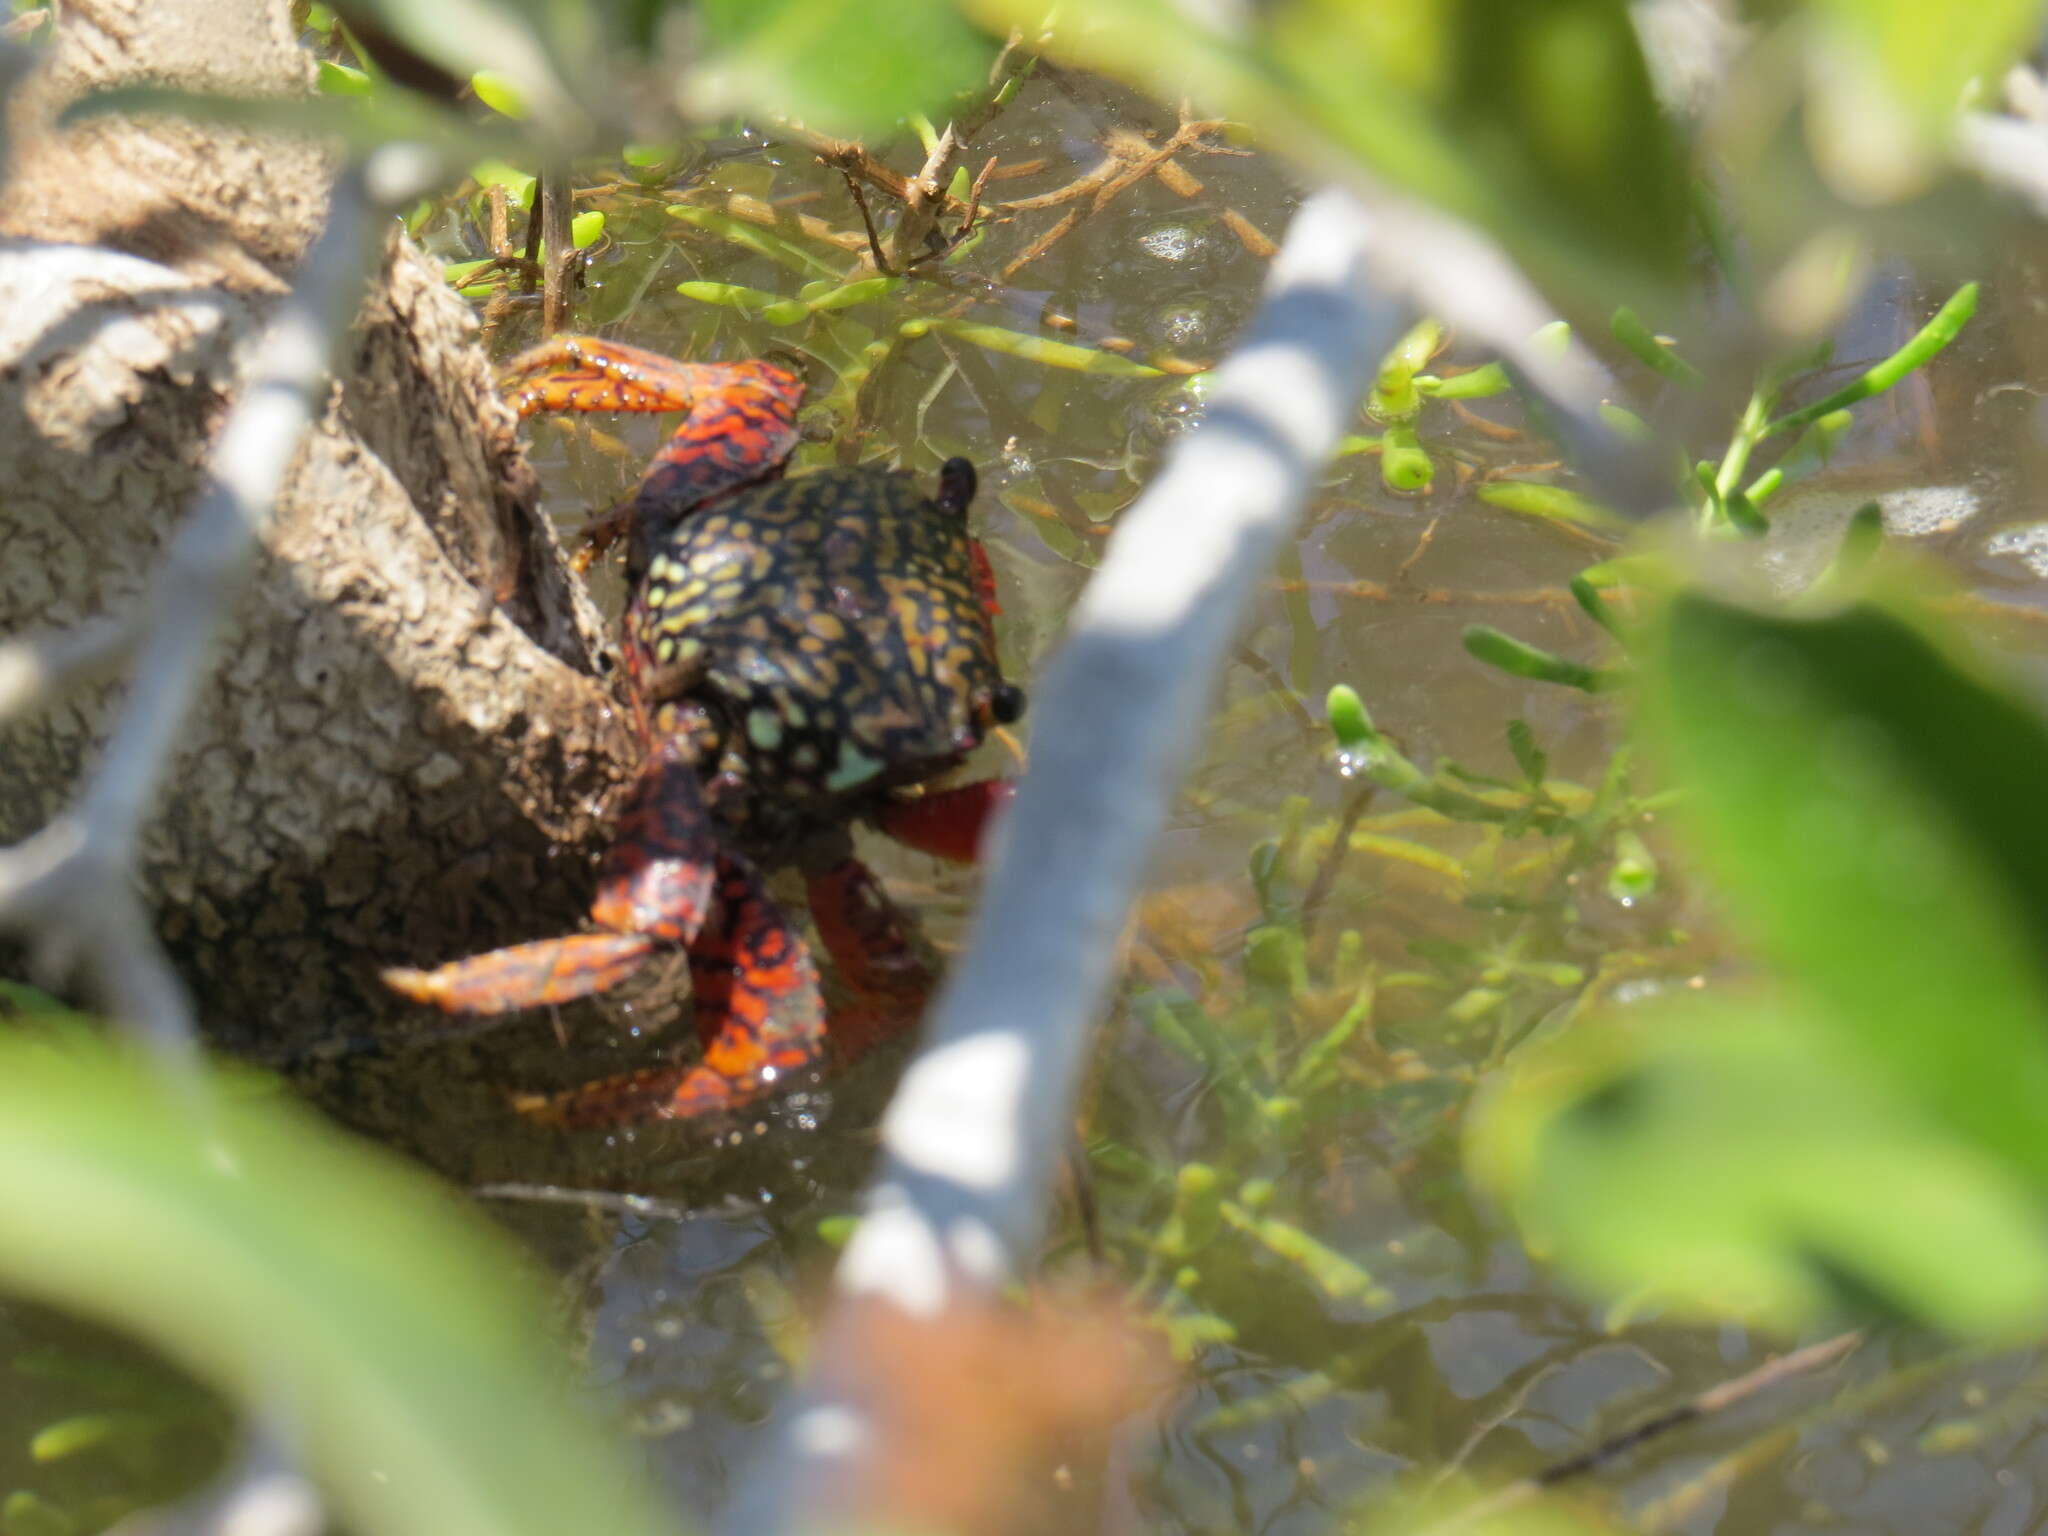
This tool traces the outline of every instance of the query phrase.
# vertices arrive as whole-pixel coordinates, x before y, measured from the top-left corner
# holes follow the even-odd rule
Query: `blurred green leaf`
[[[515,119],[525,118],[528,114],[525,104],[513,83],[500,73],[490,70],[479,70],[471,76],[470,86],[479,101],[502,116]]]
[[[692,82],[696,105],[797,117],[824,131],[858,137],[886,130],[914,111],[940,108],[950,96],[983,81],[995,51],[990,39],[967,22],[952,0],[777,0],[706,0],[697,7],[710,47]]]
[[[1476,1105],[1467,1136],[1472,1175],[1507,1204],[1534,1248],[1609,1295],[1649,1289],[1653,1301],[1697,1315],[1752,1318],[1788,1332],[1870,1303],[1960,1335],[1994,1339],[2032,1337],[2048,1319],[2048,1226],[2039,1200],[2009,1165],[1943,1127],[1830,1030],[1769,997],[1686,998],[1591,1020],[1523,1050],[1509,1076]]]
[[[1506,738],[1511,752],[1526,782],[1531,786],[1540,789],[1547,775],[1548,762],[1547,756],[1536,742],[1533,731],[1525,720],[1514,718],[1507,721]]]
[[[457,164],[507,144],[506,126],[472,124],[454,109],[410,91],[373,90],[366,95],[246,98],[152,86],[125,86],[84,96],[65,108],[59,120],[67,125],[109,114],[172,114],[256,130],[330,138],[352,153],[361,154],[399,140],[430,145]]]
[[[1628,526],[1627,521],[1612,510],[1568,488],[1529,481],[1504,479],[1485,482],[1478,487],[1478,498],[1489,505],[1518,513],[1572,523],[1602,531],[1620,532]]]
[[[1057,7],[1045,0],[964,0],[970,13],[996,31],[1020,26],[1028,37],[1047,31],[1052,55],[1121,76],[1170,100],[1190,94],[1322,167],[1334,152],[1490,231],[1542,278],[1588,293],[1604,290],[1607,304],[1637,293],[1657,302],[1680,273],[1692,226],[1684,162],[1672,130],[1656,105],[1624,0],[1383,0],[1279,0],[1256,8],[1259,30],[1247,38],[1201,22],[1169,0],[1095,0],[1085,8]]]
[[[526,105],[558,137],[580,138],[589,119],[563,80],[581,74],[576,62],[589,58],[589,37],[581,22],[547,0],[358,0],[358,8],[396,39],[463,80],[485,72],[506,95]]]
[[[0,1532],[7,1536],[72,1536],[77,1529],[76,1521],[63,1509],[26,1489],[11,1491],[0,1504]]]
[[[1630,906],[1655,894],[1659,872],[1654,857],[1640,835],[1625,827],[1615,835],[1614,860],[1609,873],[1606,888],[1610,898],[1625,906]]]
[[[1819,619],[1764,615],[1694,592],[1673,601],[1646,696],[1694,825],[1698,851],[1729,897],[1731,917],[1899,1086],[2048,1185],[2048,847],[2048,730],[2031,710],[1957,666],[1917,628],[1870,602]]]
[[[504,186],[509,204],[524,209],[532,209],[537,186],[537,177],[501,160],[489,159],[479,162],[470,168],[469,176],[481,187]]]
[[[1633,310],[1624,306],[1614,311],[1610,323],[1612,334],[1640,360],[1660,375],[1674,382],[1696,387],[1704,382],[1700,372],[1676,353],[1665,341],[1653,334]]]
[[[597,1529],[651,1535],[672,1530],[633,1457],[615,1445],[577,1408],[551,1342],[544,1288],[522,1255],[470,1207],[413,1170],[276,1099],[238,1101],[218,1092],[204,1108],[156,1081],[147,1064],[97,1041],[51,1042],[14,1033],[0,1037],[0,1279],[9,1288],[141,1336],[197,1375],[252,1403],[284,1405],[301,1452],[344,1525],[362,1531],[484,1536]]]
[[[1846,33],[1868,49],[1901,105],[1928,129],[1945,136],[1966,84],[1975,76],[1996,76],[2017,60],[2038,37],[2042,20],[2039,0],[1974,0],[1960,7],[1920,0],[1817,0],[1816,8],[1840,21]]]
[[[341,96],[370,96],[375,88],[374,80],[362,70],[328,60],[320,60],[317,67],[317,87],[323,94]]]
[[[582,249],[594,243],[604,232],[606,225],[606,216],[602,211],[593,210],[574,215],[571,226],[573,248]]]

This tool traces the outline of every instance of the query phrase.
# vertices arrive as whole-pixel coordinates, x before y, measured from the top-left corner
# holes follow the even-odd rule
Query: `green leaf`
[[[1703,377],[1695,367],[1683,359],[1664,341],[1652,333],[1632,309],[1625,306],[1615,309],[1610,322],[1612,334],[1640,360],[1662,376],[1672,381],[1695,387],[1703,383]]]
[[[513,206],[525,209],[532,209],[537,186],[537,177],[500,160],[491,159],[479,162],[470,168],[469,175],[480,187],[487,188],[494,185],[502,185],[506,190],[508,202]]]
[[[583,249],[593,244],[603,233],[606,226],[606,216],[602,211],[592,210],[573,216],[571,224],[572,244],[575,249]]]
[[[470,86],[479,101],[502,116],[514,119],[522,119],[528,116],[528,109],[514,84],[500,73],[490,70],[480,70],[471,75]]]
[[[641,1464],[579,1410],[552,1338],[546,1284],[508,1240],[470,1206],[399,1160],[343,1135],[286,1101],[213,1091],[203,1109],[133,1056],[96,1041],[47,1039],[0,1034],[0,1285],[140,1336],[197,1376],[253,1404],[278,1405],[340,1525],[366,1532],[483,1536],[587,1530],[667,1536],[673,1525],[647,1486]]]
[[[1819,0],[1816,9],[1832,15],[1873,57],[1901,105],[1932,133],[1946,134],[1965,87],[1975,76],[1995,78],[2020,57],[2038,35],[2041,18],[2038,0],[1974,0],[1963,10],[1923,0]]]
[[[1628,528],[1627,520],[1608,508],[1570,489],[1536,482],[1504,479],[1482,483],[1478,489],[1479,499],[1490,505],[1518,513],[1572,523],[1602,531],[1618,532]]]
[[[1547,756],[1536,742],[1533,731],[1526,721],[1517,718],[1507,721],[1506,738],[1512,754],[1524,778],[1530,786],[1540,788],[1547,775]]]
[[[1681,274],[1690,226],[1686,174],[1675,136],[1656,106],[1624,0],[1375,0],[1279,0],[1253,8],[1259,26],[1249,37],[1208,25],[1169,0],[1095,0],[1083,9],[1036,0],[964,0],[967,11],[995,31],[1019,26],[1057,58],[1122,76],[1169,100],[1191,95],[1315,166],[1338,155],[1489,230],[1543,279],[1606,294],[1607,304],[1636,292],[1659,298]]]
[[[1413,427],[1404,423],[1390,421],[1382,436],[1381,470],[1383,482],[1390,490],[1413,493],[1427,490],[1434,478],[1433,463]]]
[[[395,38],[464,80],[487,72],[505,93],[525,104],[538,119],[561,133],[580,133],[588,115],[577,105],[553,62],[582,55],[578,38],[546,0],[435,0],[424,4],[406,0],[360,0],[361,9]]]
[[[328,60],[320,60],[317,67],[317,87],[324,94],[338,96],[369,96],[375,91],[375,82],[363,70]]]
[[[1918,628],[1871,602],[1816,619],[1762,614],[1693,592],[1673,600],[1646,695],[1693,824],[1699,853],[1728,896],[1731,918],[1899,1087],[2048,1185],[2048,833],[2048,729],[2030,709],[1959,667]]]
[[[1578,1022],[1573,1029],[1525,1047],[1508,1079],[1485,1094],[1469,1122],[1466,1157],[1473,1177],[1507,1205],[1530,1242],[1583,1282],[1612,1295],[1648,1290],[1654,1303],[1692,1314],[1749,1318],[1789,1332],[1870,1304],[1958,1334],[2001,1341],[2034,1336],[2048,1320],[2048,1225],[2037,1196],[2009,1164],[1946,1129],[1828,1027],[1767,996],[1681,999]]]
[[[1118,354],[987,324],[942,318],[906,320],[898,329],[906,339],[915,339],[937,329],[983,348],[1047,366],[1100,376],[1130,378],[1160,378],[1161,370]]]
[[[983,81],[995,51],[990,39],[967,22],[951,0],[749,0],[707,0],[697,7],[711,48],[693,79],[693,103],[700,108],[759,111],[801,119],[824,131],[858,137],[888,129],[911,112],[939,107],[953,94]]]
[[[1379,738],[1360,695],[1350,685],[1338,684],[1329,689],[1326,702],[1326,713],[1329,725],[1340,751],[1364,751],[1376,745]]]
[[[1517,639],[1488,625],[1467,626],[1462,637],[1466,651],[1477,659],[1515,676],[1577,688],[1589,692],[1603,691],[1613,686],[1616,680],[1612,673],[1561,657]]]

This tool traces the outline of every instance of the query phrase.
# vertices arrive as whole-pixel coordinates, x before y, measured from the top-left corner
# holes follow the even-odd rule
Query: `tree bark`
[[[348,1040],[390,1043],[418,1031],[423,1015],[386,997],[373,976],[382,964],[436,960],[576,925],[586,905],[608,797],[633,767],[634,748],[610,686],[602,625],[537,507],[536,490],[465,305],[395,229],[325,408],[302,442],[140,853],[140,877],[211,1033],[235,1048],[287,1060]],[[77,0],[65,6],[51,57],[9,106],[10,162],[0,221],[0,635],[63,628],[140,602],[166,539],[193,498],[247,347],[323,215],[329,162],[320,148],[195,121],[102,118],[61,133],[50,126],[56,108],[88,88],[142,80],[221,92],[304,92],[312,73],[281,0]],[[64,808],[101,747],[124,694],[119,676],[0,727],[0,843],[22,839]],[[418,1088],[343,1106],[358,1121],[406,1120]]]

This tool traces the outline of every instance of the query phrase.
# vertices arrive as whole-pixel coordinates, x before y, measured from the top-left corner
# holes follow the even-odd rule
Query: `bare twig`
[[[184,719],[205,675],[252,547],[326,378],[333,347],[352,315],[385,230],[375,212],[420,185],[419,152],[407,144],[380,149],[337,181],[327,227],[308,253],[297,282],[278,306],[248,366],[240,396],[218,439],[211,462],[213,482],[170,545],[139,622],[108,620],[69,639],[70,655],[49,666],[62,644],[40,641],[44,681],[70,681],[132,642],[141,658],[101,760],[72,807],[26,841],[0,851],[0,923],[33,935],[43,967],[63,973],[83,964],[115,1015],[181,1067],[193,1060],[190,1006],[133,889],[132,864],[138,838]],[[32,671],[34,649],[12,653]]]
[[[1109,986],[1119,931],[1175,790],[1194,755],[1214,678],[1241,616],[1398,329],[1400,313],[1373,293],[1363,274],[1369,218],[1347,195],[1326,192],[1303,205],[1275,266],[1268,298],[1236,354],[1219,370],[1205,423],[1180,441],[1155,483],[1121,520],[1101,567],[1076,610],[1069,639],[1039,686],[1033,760],[1002,830],[972,945],[935,1004],[929,1045],[912,1065],[882,1125],[886,1161],[837,1276],[842,1302],[818,1352],[819,1368],[728,1517],[728,1528],[747,1534],[813,1528],[843,1516],[830,1491],[875,1451],[872,1409],[881,1387],[850,1369],[853,1320],[881,1303],[915,1319],[990,1297],[1028,1263],[1040,1236],[1092,1022]]]
[[[538,220],[541,231],[543,276],[543,334],[552,336],[568,327],[572,297],[570,289],[575,256],[572,229],[572,199],[569,169],[564,162],[544,167],[537,191]]]
[[[1591,1473],[1670,1430],[1715,1415],[1796,1377],[1827,1369],[1852,1353],[1865,1341],[1862,1331],[1850,1331],[1780,1356],[1750,1371],[1699,1393],[1677,1406],[1654,1415],[1580,1453],[1555,1463],[1473,1502],[1453,1516],[1426,1529],[1422,1536],[1453,1536],[1533,1500],[1546,1489]]]

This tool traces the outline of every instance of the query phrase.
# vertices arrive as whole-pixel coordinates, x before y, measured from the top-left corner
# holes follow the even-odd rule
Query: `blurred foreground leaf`
[[[634,1459],[617,1451],[572,1401],[538,1278],[514,1247],[465,1204],[395,1159],[333,1131],[293,1104],[218,1095],[203,1111],[152,1081],[145,1065],[97,1040],[0,1034],[0,1284],[142,1337],[202,1379],[280,1414],[343,1527],[367,1533],[416,1532],[423,1536],[555,1536],[570,1529],[650,1534],[670,1530]]]
[[[711,47],[695,79],[692,106],[756,111],[805,120],[813,127],[855,137],[886,130],[909,113],[939,108],[951,94],[981,84],[995,49],[989,39],[964,20],[953,0],[890,0],[881,6],[865,0],[707,0],[698,7]]]
[[[1258,29],[1238,34],[1191,19],[1197,12],[1159,0],[1097,0],[1085,7],[1056,7],[1043,0],[965,0],[969,11],[992,28],[1019,27],[1028,38],[1050,27],[1049,53],[1070,62],[1115,74],[1170,101],[1192,95],[1212,111],[1250,125],[1268,145],[1326,170],[1333,153],[1488,230],[1540,277],[1611,304],[1631,293],[1657,305],[1679,275],[1691,229],[1683,155],[1653,95],[1627,7],[1621,0],[1410,0],[1370,5],[1348,0],[1283,0],[1257,8]]]
[[[1818,618],[1762,614],[1695,593],[1673,601],[1658,655],[1646,670],[1646,701],[1693,820],[1698,852],[1727,895],[1731,916],[1860,1057],[1948,1123],[2048,1183],[2048,729],[2028,708],[1958,667],[1919,629],[1871,602]]]
[[[1534,1249],[1609,1295],[1648,1291],[1650,1300],[1692,1314],[1747,1317],[1793,1332],[1850,1303],[1860,1311],[1874,1305],[1961,1335],[2002,1340],[2033,1336],[2048,1319],[2048,1213],[2018,1171],[1943,1125],[1828,1028],[1766,997],[1730,997],[1645,1005],[1576,1027],[1523,1052],[1507,1082],[1485,1098],[1472,1119],[1467,1151],[1473,1175],[1509,1206]]]

